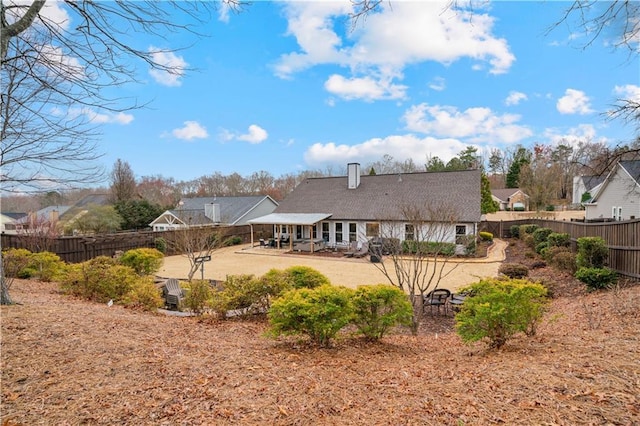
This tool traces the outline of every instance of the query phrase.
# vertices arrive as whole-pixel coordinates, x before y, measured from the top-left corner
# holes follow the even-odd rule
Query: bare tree
[[[222,247],[223,243],[219,230],[213,227],[207,226],[185,226],[178,229],[173,233],[173,237],[166,242],[172,251],[183,255],[189,260],[190,267],[187,279],[191,281],[198,270],[203,267],[203,263],[197,259],[211,256],[213,252]]]
[[[111,185],[110,190],[112,199],[115,203],[133,200],[136,194],[136,182],[134,174],[128,162],[118,159],[114,165],[110,176],[111,178]]]
[[[164,54],[173,53],[173,49],[151,49],[131,34],[139,33],[154,36],[164,41],[170,32],[186,31],[196,35],[193,25],[207,21],[212,9],[221,5],[237,9],[244,3],[240,0],[223,0],[219,2],[95,1],[87,0],[51,2],[36,0],[29,2],[2,0],[0,4],[0,107],[2,113],[0,127],[0,181],[3,191],[40,192],[52,188],[83,186],[103,180],[104,172],[96,161],[100,157],[95,142],[98,134],[94,119],[102,114],[118,114],[140,106],[136,101],[106,96],[104,89],[135,81],[135,64],[142,64],[160,72],[180,75],[186,70],[158,59]],[[2,294],[9,293],[2,278]],[[11,299],[2,297],[2,302]]]
[[[457,268],[458,264],[449,262],[455,254],[455,224],[459,222],[454,207],[445,205],[433,206],[426,204],[422,205],[403,206],[402,211],[403,221],[401,225],[396,221],[383,221],[380,225],[380,246],[369,247],[372,253],[380,257],[381,261],[372,263],[388,279],[390,283],[408,294],[413,306],[412,331],[417,333],[423,314],[423,302],[426,295],[439,286],[441,280]]]

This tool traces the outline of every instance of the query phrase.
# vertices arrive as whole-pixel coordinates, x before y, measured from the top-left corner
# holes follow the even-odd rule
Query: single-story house
[[[626,161],[619,161],[613,169],[605,178],[599,189],[593,194],[592,199],[584,204],[585,208],[585,218],[587,221],[602,220],[614,220],[616,221],[634,219],[640,218],[640,160],[628,160]]]
[[[605,177],[603,174],[599,176],[574,176],[573,181],[572,204],[577,205],[581,205],[584,201],[588,202],[599,189],[604,181]],[[583,195],[588,194],[588,199],[583,201]]]
[[[59,226],[61,218],[70,208],[70,206],[60,205],[55,205],[43,208],[37,211],[33,211],[20,218],[15,221],[15,227],[18,232],[26,232],[29,230],[34,231],[45,232],[49,230],[53,227],[55,228]]]
[[[492,195],[492,199],[498,203],[500,211],[511,210],[509,211],[518,210],[529,211],[529,196],[520,189],[516,188],[505,188],[503,189],[495,189],[491,191]]]
[[[246,225],[249,220],[271,213],[278,206],[277,202],[268,196],[239,196],[183,198],[174,209],[165,211],[149,225],[155,231],[173,230],[191,226],[241,225]]]
[[[26,216],[27,216],[27,213],[1,212],[0,215],[0,232],[10,234],[16,234],[16,222]]]
[[[272,214],[250,220],[249,224],[273,224],[276,240],[286,240],[292,248],[295,242],[311,243],[311,252],[315,247],[347,247],[351,242],[363,243],[377,237],[405,240],[448,242],[464,245],[470,236],[475,236],[481,217],[480,199],[481,173],[477,170],[376,175],[361,175],[360,163],[349,163],[347,176],[311,178],[304,180],[282,201]]]

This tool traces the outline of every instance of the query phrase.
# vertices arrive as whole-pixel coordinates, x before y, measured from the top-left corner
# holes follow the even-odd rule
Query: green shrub
[[[578,251],[577,249],[577,264],[578,268],[586,267],[587,268],[603,268],[608,257],[608,250],[603,239],[599,237],[582,237],[577,240]]]
[[[310,267],[304,266],[293,266],[284,270],[290,277],[292,286],[295,288],[313,288],[329,284],[331,283],[328,278],[318,271]]]
[[[539,227],[537,224],[523,224],[525,225],[521,225],[519,229],[519,233],[521,238],[527,235],[533,234]]]
[[[34,277],[46,282],[57,281],[60,277],[64,270],[65,264],[57,254],[49,252],[41,252],[37,253],[32,253],[30,257],[30,268],[34,268],[35,272]]]
[[[535,248],[535,240],[532,234],[521,234],[521,239],[524,243],[527,246],[531,248]]]
[[[127,251],[119,258],[119,262],[123,265],[130,267],[140,275],[148,275],[153,274],[159,270],[162,266],[164,256],[162,252],[153,248],[139,248],[137,249],[132,249]]]
[[[498,272],[505,275],[510,278],[514,279],[521,278],[528,276],[529,270],[527,266],[525,265],[514,263],[503,263],[499,268]]]
[[[273,289],[263,281],[251,275],[228,275],[224,283],[221,284],[222,289],[212,294],[212,306],[214,310],[221,318],[225,318],[227,312],[234,310],[243,315],[266,312],[270,304]]]
[[[575,274],[576,278],[585,284],[590,291],[609,288],[615,284],[617,280],[617,273],[610,269],[606,268],[584,267],[580,267]]]
[[[464,290],[472,292],[473,296],[466,299],[461,310],[455,317],[457,332],[465,343],[470,343],[484,339],[488,339],[490,347],[497,348],[501,347],[514,335],[520,332],[530,335],[535,334],[536,327],[543,314],[546,303],[547,290],[542,285],[524,280],[511,280],[485,279],[468,287]]]
[[[547,243],[548,241],[549,246],[556,247],[570,247],[570,235],[567,233],[554,233],[549,234],[547,238]]]
[[[213,294],[211,286],[208,280],[193,280],[184,287],[186,287],[185,291],[186,295],[182,301],[182,308],[185,308],[197,315],[201,315],[212,302],[212,294]]]
[[[552,229],[546,228],[538,228],[532,233],[534,240],[534,242],[536,246],[542,242],[546,242],[549,235],[553,233]]]
[[[483,232],[479,232],[479,236],[482,241],[489,241],[489,242],[493,241],[494,235],[493,237],[493,233],[481,231]]]
[[[154,242],[155,248],[162,253],[165,254],[167,253],[167,242],[164,238],[160,237],[159,237],[154,240]]]
[[[117,302],[122,302],[127,294],[138,286],[142,278],[130,267],[116,264],[114,259],[104,256],[100,256],[82,263],[70,265],[66,268],[66,272],[62,278],[60,284],[62,290],[67,293],[97,302],[106,302],[110,300]]]
[[[230,246],[242,244],[243,240],[242,237],[237,236],[233,236],[224,241],[224,245],[226,246]]]
[[[564,251],[556,254],[552,259],[550,263],[559,270],[568,272],[574,275],[577,269],[576,260],[576,255],[569,251]]]
[[[139,277],[135,285],[128,293],[123,296],[123,303],[128,307],[150,311],[154,311],[163,306],[164,302],[161,291],[155,284],[151,276]]]
[[[272,269],[259,278],[259,279],[266,292],[270,297],[274,298],[279,296],[286,291],[292,289],[294,286],[293,276],[284,270]]]
[[[520,226],[518,225],[512,225],[509,230],[511,237],[515,238],[519,238],[520,236]]]
[[[307,335],[313,343],[323,346],[328,346],[330,342],[342,328],[350,322],[352,315],[351,297],[353,290],[347,288],[328,285],[323,285],[312,289],[304,288],[290,290],[274,301],[268,313],[270,324],[269,333],[275,337],[282,335]]]
[[[542,254],[544,250],[546,250],[548,247],[549,246],[547,242],[545,241],[543,242],[541,242],[536,245],[535,250],[537,254]]]
[[[29,275],[25,278],[29,278],[34,271],[25,272],[24,270],[30,267],[32,253],[28,250],[24,249],[19,249],[11,248],[2,252],[3,260],[3,265],[5,276],[9,278],[22,278],[26,275]]]
[[[453,256],[455,253],[456,246],[454,243],[421,241],[420,242],[412,240],[404,240],[402,243],[402,247],[403,253],[422,254],[432,255]]]
[[[412,306],[406,294],[398,288],[390,285],[378,284],[380,285],[371,285],[359,286],[353,295],[352,299],[354,314],[352,322],[356,325],[360,333],[370,340],[376,341],[382,338],[389,328],[398,325],[411,325],[413,311]]]

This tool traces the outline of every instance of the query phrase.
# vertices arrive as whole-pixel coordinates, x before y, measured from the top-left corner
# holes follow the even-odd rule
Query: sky
[[[587,48],[583,48],[590,38],[576,26],[563,24],[549,31],[571,3],[554,1],[538,2],[515,1],[475,2],[473,10],[446,9],[447,2],[383,1],[381,10],[354,24],[349,19],[351,3],[346,1],[256,2],[237,13],[221,7],[200,30],[208,36],[195,40],[179,33],[163,39],[135,35],[149,50],[188,47],[173,54],[158,54],[157,60],[169,62],[185,70],[171,75],[137,65],[140,83],[112,89],[115,95],[134,99],[147,107],[117,114],[95,113],[94,121],[100,125],[104,167],[111,168],[118,158],[128,162],[137,177],[159,175],[182,181],[216,173],[248,175],[264,170],[276,177],[305,170],[345,170],[347,162],[371,163],[389,155],[399,162],[411,158],[417,165],[436,155],[446,162],[470,145],[487,154],[493,147],[504,150],[519,144],[530,147],[535,143],[553,144],[563,139],[571,144],[581,140],[614,144],[632,139],[637,132],[632,125],[606,119],[606,113],[618,98],[640,100],[640,70],[637,58],[624,49],[613,49],[616,33],[608,29]]]

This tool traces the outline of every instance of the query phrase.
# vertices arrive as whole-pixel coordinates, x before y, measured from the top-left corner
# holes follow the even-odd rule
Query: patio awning
[[[330,213],[273,213],[247,221],[250,224],[263,224],[286,225],[313,225],[328,218],[333,214]]]

